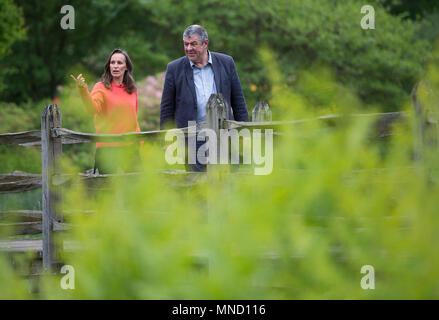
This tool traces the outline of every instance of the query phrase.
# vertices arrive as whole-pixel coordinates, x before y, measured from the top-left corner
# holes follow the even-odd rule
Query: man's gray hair
[[[198,36],[198,37],[202,44],[208,39],[208,35],[205,29],[199,25],[192,25],[187,28],[186,29],[183,34],[183,40],[184,42],[184,38],[188,38],[193,36],[194,35]]]

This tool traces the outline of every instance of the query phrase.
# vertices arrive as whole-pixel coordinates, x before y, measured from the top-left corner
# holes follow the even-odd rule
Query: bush
[[[370,121],[359,118],[352,121],[341,121],[335,127],[314,121],[284,130],[286,134],[275,143],[275,165],[273,173],[267,176],[211,174],[199,177],[196,185],[190,187],[191,181],[157,175],[156,170],[164,167],[163,150],[146,144],[142,154],[145,172],[143,176],[115,179],[106,185],[107,191],[92,194],[81,184],[66,192],[65,205],[72,210],[97,210],[92,216],[76,216],[74,238],[80,241],[81,251],[63,258],[75,268],[75,291],[60,290],[56,282],[45,282],[43,296],[51,298],[110,299],[420,299],[438,299],[439,260],[433,243],[438,241],[437,195],[439,191],[437,165],[432,162],[413,163],[413,119],[409,117],[394,125],[394,135],[388,142],[388,152],[382,156],[378,146],[369,140]],[[283,86],[284,81],[273,72],[271,76],[275,103],[287,119],[297,114],[312,117],[317,113],[292,90]],[[376,290],[363,290],[359,284],[363,275],[360,271],[364,265],[372,265],[375,271]],[[351,109],[345,96],[335,96],[335,103],[347,112]],[[264,53],[261,60],[276,70],[276,60]],[[324,85],[329,96],[340,86],[327,81]],[[430,151],[437,160],[438,150],[431,147]]]

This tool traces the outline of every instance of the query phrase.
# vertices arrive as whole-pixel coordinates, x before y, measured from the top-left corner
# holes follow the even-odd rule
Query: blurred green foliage
[[[157,170],[166,167],[161,147],[144,144],[142,155],[145,173],[139,176],[115,177],[100,192],[77,181],[65,191],[64,206],[72,210],[95,210],[93,214],[72,216],[76,228],[66,238],[79,240],[81,250],[64,254],[64,262],[75,267],[75,290],[61,290],[58,277],[49,277],[42,282],[40,297],[51,299],[346,299],[437,299],[439,295],[439,256],[434,245],[438,240],[437,195],[439,191],[438,145],[425,145],[425,153],[431,155],[418,162],[413,162],[414,118],[409,116],[395,124],[384,155],[369,137],[371,120],[357,118],[331,125],[321,121],[312,121],[282,129],[286,134],[275,141],[275,164],[273,174],[266,176],[218,172],[199,176],[195,183],[187,178],[157,174]],[[270,75],[273,100],[288,118],[298,113],[310,119],[318,114],[294,89],[285,87],[273,55],[263,50],[261,60],[273,67]],[[319,95],[323,101],[325,93],[344,111],[349,112],[354,96],[336,95],[342,88],[328,76]],[[360,285],[363,265],[372,265],[375,271],[375,290],[363,290]],[[437,91],[438,68],[431,68],[425,80]],[[421,99],[437,112],[438,100],[429,100],[421,93]],[[300,85],[308,91],[314,83],[306,82]]]
[[[29,299],[31,296],[29,293],[29,287],[25,280],[17,275],[15,273],[8,262],[0,255],[0,288],[3,290],[0,290],[0,299],[3,300]]]

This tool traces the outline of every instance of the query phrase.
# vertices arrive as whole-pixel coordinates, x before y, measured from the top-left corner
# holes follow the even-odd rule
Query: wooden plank
[[[6,193],[21,192],[39,188],[41,187],[41,174],[33,174],[19,171],[15,171],[9,174],[0,174],[0,194]]]
[[[77,144],[89,142],[88,140],[83,140],[64,138],[63,136],[62,140],[62,144]],[[38,141],[29,143],[20,144],[20,146],[29,147],[41,147],[41,140]]]
[[[268,129],[272,128],[275,129],[280,128],[286,125],[294,125],[312,121],[322,120],[327,119],[333,119],[340,118],[342,115],[328,115],[310,119],[304,119],[285,121],[278,121],[256,122],[243,122],[231,120],[225,120],[225,129],[236,129],[240,128],[259,129]]]
[[[90,189],[105,190],[109,181],[139,177],[146,174],[145,172],[128,172],[130,173],[112,174],[91,174],[79,173],[79,180],[76,175],[68,174],[57,176],[53,176],[53,184],[58,186],[79,183],[83,183]],[[189,187],[194,186],[201,177],[203,173],[197,172],[187,172],[186,170],[167,169],[163,170],[155,170],[154,173],[164,176],[172,177],[172,179],[167,180],[170,186],[180,187]],[[181,177],[181,179],[174,179],[174,177]]]
[[[376,136],[383,137],[391,134],[391,126],[395,121],[401,117],[409,116],[407,112],[391,112],[389,113],[381,113],[359,114],[349,114],[345,115],[339,114],[331,114],[309,119],[302,119],[286,121],[276,121],[254,122],[242,122],[231,120],[226,120],[223,128],[230,129],[246,128],[251,129],[280,129],[288,125],[297,125],[308,122],[313,121],[331,120],[351,118],[370,118],[375,119]]]
[[[414,139],[414,160],[419,162],[422,158],[423,150],[423,129],[424,123],[422,106],[418,98],[418,92],[419,83],[417,83],[412,90],[411,95],[411,101],[415,116],[415,123],[413,135]]]
[[[42,167],[42,200],[43,214],[42,218],[43,224],[43,240],[41,245],[41,249],[43,252],[43,265],[44,271],[50,271],[52,260],[52,219],[51,220],[52,210],[50,202],[50,180],[51,168],[53,161],[53,152],[51,142],[51,129],[50,120],[51,106],[47,105],[44,110],[41,120]]]
[[[126,142],[139,141],[149,139],[149,140],[160,139],[168,132],[181,131],[187,135],[188,127],[184,128],[165,130],[161,130],[141,132],[137,132],[121,134],[97,134],[78,132],[74,131],[64,128],[59,127],[52,130],[53,137],[61,137],[64,139],[76,140],[80,143],[85,142]]]
[[[5,211],[0,211],[0,220],[3,220],[25,222],[42,221],[42,211],[38,210],[9,210]],[[95,210],[62,210],[63,216],[67,217],[76,214],[92,214],[96,212]],[[55,220],[54,223],[60,227],[58,229],[71,226],[70,224],[63,223],[59,223]]]
[[[42,225],[42,221],[32,221],[30,222],[24,222],[4,223],[0,223],[0,231],[6,230],[6,233],[10,235],[30,235],[42,233],[43,229]],[[53,221],[53,231],[61,231],[70,230],[73,226],[72,224],[60,223]]]
[[[26,221],[42,220],[42,211],[38,210],[8,210],[6,211],[0,211],[0,219],[17,220],[25,222]]]
[[[13,240],[0,240],[0,251],[7,252],[43,252],[43,241],[40,239],[15,239]],[[73,240],[63,240],[63,249],[66,251],[76,251],[80,249],[78,242]]]
[[[33,131],[18,132],[14,133],[6,133],[0,134],[0,145],[21,145],[26,144],[39,143],[41,140],[41,131],[35,130],[31,130]]]
[[[0,240],[0,251],[13,252],[26,252],[30,251],[33,252],[38,251],[42,252],[42,240],[38,239],[21,239],[19,240]]]
[[[41,146],[41,130],[32,130],[30,131],[10,133],[6,133],[0,134],[0,145],[9,145],[32,146]],[[78,137],[76,133],[73,138],[65,137],[62,138],[62,144],[74,144],[90,142],[92,140],[80,137]],[[71,130],[65,129],[67,131]]]
[[[53,236],[53,221],[58,218],[56,213],[57,207],[57,201],[61,201],[60,188],[52,187],[52,176],[55,174],[61,174],[61,169],[62,143],[60,137],[56,138],[52,138],[52,129],[62,127],[61,114],[56,105],[46,105],[41,118],[41,131],[42,153],[42,205],[43,213],[42,217],[43,245],[43,269],[49,272],[53,263],[58,257],[58,253]]]
[[[228,113],[229,107],[222,94],[211,94],[207,103],[206,108],[206,117],[207,127],[215,132],[216,136],[216,155],[210,155],[209,153],[208,159],[212,158],[215,163],[208,163],[208,172],[210,167],[214,164],[218,169],[218,164],[220,164],[220,158],[221,142],[220,144],[221,129],[224,129],[225,122],[228,118]],[[209,149],[209,152],[214,151],[214,150]]]
[[[207,127],[212,130],[216,133],[216,139],[215,143],[216,147],[216,155],[209,154],[214,150],[209,149],[207,157],[208,162],[207,165],[207,171],[211,173],[212,163],[208,160],[212,158],[215,164],[219,163],[219,151],[220,143],[219,139],[220,135],[220,123],[219,123],[221,115],[221,109],[219,98],[217,94],[211,94],[208,101],[206,105],[206,117]],[[198,153],[195,149],[196,157],[198,157]],[[205,139],[210,139],[210,137],[206,136]]]
[[[50,181],[50,187],[53,194],[54,203],[53,204],[54,208],[53,215],[54,220],[61,223],[63,222],[63,218],[60,206],[61,206],[62,202],[62,189],[53,185],[53,175],[62,175],[62,138],[58,137],[52,137],[54,155],[53,158],[54,161],[53,166],[53,172]],[[62,120],[61,113],[56,104],[53,104],[53,128],[62,127]]]
[[[36,221],[32,222],[28,222],[8,223],[0,223],[0,232],[3,232],[10,235],[29,235],[38,234],[42,232],[42,222],[40,221]]]
[[[34,189],[41,188],[42,184],[42,174],[35,174],[18,171],[7,174],[0,174],[0,194],[23,192]],[[101,180],[112,177],[131,176],[141,175],[145,173],[142,172],[138,172],[119,174],[94,175],[94,174],[79,172],[78,174],[81,180]],[[63,175],[52,175],[52,186],[61,186],[72,182],[77,176],[76,174],[67,174]],[[188,172],[184,170],[167,169],[157,171],[158,174],[173,175],[191,175],[195,173],[191,172]]]
[[[206,105],[206,120],[208,128],[215,131],[219,138],[220,129],[223,129],[223,122],[228,119],[228,107],[227,103],[221,94],[211,94],[208,101]]]

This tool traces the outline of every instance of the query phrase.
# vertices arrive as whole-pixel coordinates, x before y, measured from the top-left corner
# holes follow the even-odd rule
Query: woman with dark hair
[[[115,49],[110,54],[104,68],[104,72],[100,82],[96,83],[91,93],[88,90],[84,77],[80,73],[77,77],[71,76],[77,85],[79,93],[88,113],[94,114],[96,133],[101,134],[120,134],[130,132],[141,132],[137,120],[138,106],[137,91],[132,74],[133,66],[128,54],[123,50],[119,49]],[[131,170],[133,165],[140,164],[140,158],[138,152],[138,144],[128,143],[118,143],[96,142],[96,149],[94,174],[98,168],[100,174],[113,173],[120,167],[124,171]],[[120,162],[118,160],[122,155],[126,156],[122,159],[129,160],[129,164],[124,161]]]

